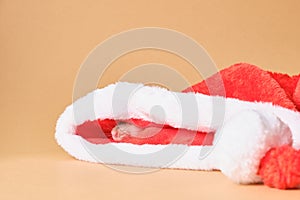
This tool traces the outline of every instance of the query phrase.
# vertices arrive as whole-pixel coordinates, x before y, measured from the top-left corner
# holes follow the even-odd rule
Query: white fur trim
[[[162,88],[145,86],[141,84],[123,83],[116,83],[101,89],[98,89],[79,99],[73,104],[67,107],[57,122],[55,137],[59,145],[71,155],[80,160],[112,164],[123,164],[150,167],[196,169],[207,170],[218,169],[234,181],[240,183],[252,183],[261,181],[256,174],[260,160],[269,149],[276,146],[292,143],[295,148],[300,148],[300,114],[296,112],[269,103],[247,102],[235,99],[209,96],[201,94],[172,92]],[[106,119],[128,119],[135,118],[162,124],[166,123],[174,127],[195,130],[211,128],[217,131],[212,152],[203,158],[199,157],[200,152],[210,151],[212,147],[177,145],[173,144],[167,145],[136,145],[124,143],[113,143],[102,145],[96,145],[88,143],[82,138],[74,134],[74,128],[87,120]],[[117,148],[136,154],[152,151],[156,152],[166,147],[170,148],[170,152],[186,152],[172,163],[165,163],[158,161],[138,159],[131,157],[118,157],[111,155],[107,155],[101,160],[97,159],[87,150],[86,145],[98,152],[105,152],[113,145]]]

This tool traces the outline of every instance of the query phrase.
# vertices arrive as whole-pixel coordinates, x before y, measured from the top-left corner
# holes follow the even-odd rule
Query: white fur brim
[[[260,160],[270,148],[287,144],[292,144],[297,150],[300,146],[300,114],[296,112],[269,103],[247,102],[235,99],[209,96],[201,94],[172,92],[162,88],[145,86],[141,84],[136,84],[120,82],[94,91],[79,99],[71,105],[67,107],[58,120],[56,128],[55,138],[60,146],[71,155],[78,159],[93,162],[150,167],[192,169],[207,170],[218,169],[235,182],[242,183],[254,183],[260,181],[257,172]],[[216,130],[213,146],[193,146],[173,144],[165,145],[137,145],[126,143],[92,144],[74,133],[77,126],[89,120],[104,119],[131,119],[133,118],[140,119],[161,124],[168,124],[176,128],[183,128],[191,130],[206,130],[207,128]]]

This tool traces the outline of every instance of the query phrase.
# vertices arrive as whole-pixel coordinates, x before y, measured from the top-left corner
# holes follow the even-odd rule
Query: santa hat
[[[138,84],[121,82],[96,90],[81,98],[66,108],[58,120],[56,128],[55,138],[60,146],[71,155],[80,160],[110,164],[114,164],[160,168],[172,168],[206,170],[219,170],[232,180],[238,183],[246,184],[263,182],[267,185],[281,189],[298,187],[300,183],[300,142],[300,75],[291,77],[284,74],[268,72],[250,64],[240,63],[223,70],[204,81],[189,88],[180,93],[167,90],[163,88]],[[158,133],[147,138],[126,137],[119,141],[115,141],[111,135],[111,130],[117,125],[117,121],[124,121],[140,127],[162,127]]]

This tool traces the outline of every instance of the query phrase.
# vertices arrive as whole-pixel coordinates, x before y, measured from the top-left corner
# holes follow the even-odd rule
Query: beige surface
[[[248,199],[299,199],[300,191],[280,191],[261,186],[243,186],[235,185],[218,172],[206,172],[171,170],[163,170],[155,173],[142,175],[132,175],[116,172],[103,166],[76,161],[70,157],[57,146],[53,138],[55,123],[59,115],[72,100],[72,90],[76,75],[80,65],[91,49],[111,35],[133,28],[151,26],[170,28],[187,34],[203,45],[220,68],[242,61],[253,63],[267,69],[290,73],[299,73],[300,33],[299,19],[300,1],[251,1],[246,2],[237,0],[225,1],[117,1],[66,1],[0,0],[0,89],[1,93],[0,106],[1,111],[0,154],[0,199],[62,199],[66,197],[74,199],[82,199],[84,194],[88,199],[111,198],[136,199],[142,196],[150,199],[157,197],[168,199],[179,199],[192,197],[205,199],[209,198]],[[134,66],[150,62],[156,62],[170,65],[183,73],[192,84],[201,79],[188,64],[171,54],[150,50],[130,54],[114,62],[98,85],[102,86],[115,81]]]

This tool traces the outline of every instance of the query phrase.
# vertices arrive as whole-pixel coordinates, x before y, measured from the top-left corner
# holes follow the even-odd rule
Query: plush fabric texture
[[[222,85],[223,83],[225,90],[225,96],[231,98],[235,98],[246,101],[257,102],[268,102],[293,110],[297,110],[299,95],[297,93],[296,86],[299,80],[299,75],[297,76],[291,77],[286,74],[274,73],[265,71],[253,65],[245,63],[239,63],[220,71],[220,74],[216,74],[201,82],[191,87],[184,90],[183,92],[197,92],[209,95],[217,95],[224,96]],[[220,83],[219,75],[222,78]]]
[[[290,146],[286,145],[280,147],[272,148],[269,150],[261,161],[260,167],[258,173],[262,177],[264,184],[265,184],[271,187],[282,189],[293,188],[298,188],[300,181],[300,150],[296,150]]]
[[[290,76],[286,74],[270,72],[265,71],[253,65],[245,63],[238,63],[220,72],[226,92],[226,97],[236,98],[247,101],[271,102],[274,104],[296,111],[300,111],[300,75]],[[283,146],[285,147],[272,148],[261,161],[261,165],[258,173],[262,178],[265,184],[269,186],[281,189],[296,188],[300,185],[300,152],[289,146]],[[223,96],[220,86],[220,80],[217,74],[202,82],[184,90],[184,92],[192,91],[210,95],[211,94]]]
[[[269,102],[292,110],[299,111],[297,107],[300,107],[300,84],[299,79],[300,75],[291,77],[286,74],[267,72],[254,65],[243,63],[238,63],[228,68],[221,70],[219,74],[216,74],[201,82],[182,91],[183,92],[191,92],[200,93],[208,95],[223,96],[230,98],[234,98],[246,101],[256,102]],[[122,142],[138,144],[165,144],[170,143],[178,131],[178,129],[169,126],[164,128],[157,134],[154,137],[141,139],[135,138],[124,138]],[[94,143],[103,143],[102,138],[88,137],[83,127],[79,127],[76,135],[80,135]],[[198,131],[195,140],[194,138],[193,145],[202,144],[204,137],[209,137],[211,141],[212,134],[207,134],[207,132],[201,131],[203,132]],[[104,129],[104,133],[106,133],[106,137],[110,138],[110,131],[114,127],[109,124],[116,125],[114,121],[98,120],[98,124],[102,127],[108,125],[111,129]],[[145,121],[136,119],[131,122],[138,126]],[[87,122],[83,125],[87,128],[96,122]],[[210,140],[205,144],[211,144]],[[297,84],[298,82],[298,88],[296,91]]]
[[[298,80],[295,90],[293,93],[292,97],[294,102],[297,107],[298,110],[300,110],[300,76],[297,76],[297,80]]]
[[[299,185],[299,178],[290,175],[299,171],[299,162],[289,162],[291,158],[296,158],[298,154],[284,153],[291,149],[296,152],[300,147],[300,86],[299,75],[291,77],[284,74],[268,72],[250,64],[239,63],[221,71],[209,78],[179,93],[172,92],[161,88],[144,86],[140,84],[118,83],[96,90],[67,107],[58,120],[55,135],[57,142],[71,155],[78,159],[93,162],[151,167],[211,170],[218,169],[235,182],[245,184],[263,182],[267,185],[278,188],[293,188]],[[89,153],[85,147],[86,141],[100,152],[105,152],[113,144],[132,153],[155,152],[163,148],[170,147],[174,153],[184,147],[186,153],[179,159],[170,165],[166,165],[158,160],[131,159],[117,155],[111,156],[107,155],[104,160],[98,160]],[[110,132],[116,124],[115,120],[129,122],[141,127],[161,125],[162,130],[151,138],[139,138],[129,137],[117,142],[112,139]],[[132,91],[134,90],[130,103],[121,94],[118,98],[117,110],[112,105],[115,91]],[[216,122],[212,119],[215,113],[216,102],[222,102],[221,108],[225,108],[224,120]],[[186,113],[192,113],[196,108],[199,110],[197,123],[192,117],[182,120],[182,107]],[[152,107],[157,105],[163,108],[165,117],[163,122],[160,115],[151,113]],[[214,144],[214,150],[204,159],[199,159],[199,152],[204,149],[208,149]],[[278,170],[286,165],[277,166],[274,164],[279,157],[281,161],[285,160],[291,165],[288,170]],[[182,100],[184,104],[178,104],[178,99]],[[91,111],[90,105],[95,102],[94,107]],[[281,176],[288,178],[271,178]],[[281,146],[289,146],[282,150]],[[272,149],[278,153],[270,153]]]

